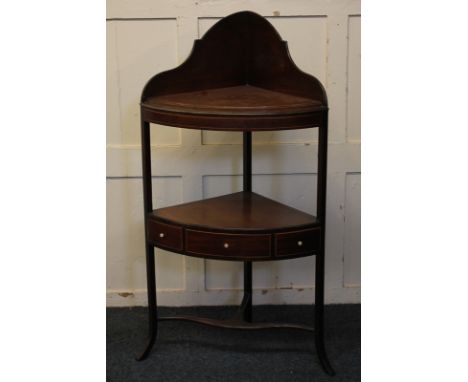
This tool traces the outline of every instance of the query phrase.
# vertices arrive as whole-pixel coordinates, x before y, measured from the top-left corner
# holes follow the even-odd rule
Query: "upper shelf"
[[[324,112],[328,109],[325,90],[316,78],[299,70],[290,57],[287,45],[268,21],[261,16],[251,12],[240,12],[222,19],[209,30],[201,40],[196,40],[191,53],[187,60],[177,68],[159,74],[153,77],[144,88],[141,100],[142,117],[146,121],[180,127],[219,130],[272,130],[314,127],[322,124]]]
[[[248,85],[243,85],[214,89],[209,89],[151,97],[144,103],[146,107],[158,110],[170,112],[228,116],[241,115],[250,116],[291,114],[311,112],[318,110],[322,110],[322,106],[319,101],[311,99],[252,86]]]

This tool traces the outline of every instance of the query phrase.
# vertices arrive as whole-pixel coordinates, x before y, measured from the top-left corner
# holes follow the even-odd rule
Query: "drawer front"
[[[239,258],[267,258],[271,256],[271,235],[267,234],[254,234],[250,235],[236,234],[228,234],[214,233],[191,230],[186,230],[185,244],[186,252],[194,255],[211,257],[230,258],[234,259]]]
[[[321,231],[319,227],[314,229],[304,230],[292,232],[276,234],[276,256],[280,257],[283,256],[306,255],[320,249],[320,243],[321,239],[320,235]]]
[[[156,245],[164,248],[177,250],[181,251],[183,248],[183,239],[182,228],[177,226],[172,225],[159,222],[152,220],[148,220],[147,225],[147,236],[149,241]]]

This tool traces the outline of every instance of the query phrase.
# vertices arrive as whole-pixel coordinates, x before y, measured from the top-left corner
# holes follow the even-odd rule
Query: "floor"
[[[329,358],[336,372],[334,377],[327,376],[320,367],[315,351],[312,333],[288,329],[245,331],[215,328],[181,321],[160,322],[158,340],[151,354],[145,361],[138,362],[134,359],[142,350],[145,343],[147,328],[147,308],[107,308],[107,381],[115,382],[152,381],[164,382],[193,381],[239,382],[262,381],[274,382],[301,381],[360,381],[360,305],[329,305],[325,309],[326,331],[326,342]],[[254,321],[275,321],[313,323],[313,306],[254,306]],[[218,318],[226,318],[234,311],[235,307],[193,307],[189,308],[159,308],[159,315],[190,314]]]

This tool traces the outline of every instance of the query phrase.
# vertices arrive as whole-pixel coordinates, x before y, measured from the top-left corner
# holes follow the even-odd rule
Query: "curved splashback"
[[[286,42],[282,40],[278,32],[264,17],[252,12],[244,11],[227,16],[214,25],[200,40],[196,40],[191,53],[185,62],[176,68],[156,75],[145,86],[142,96],[143,103],[148,97],[209,89],[249,84],[267,89],[317,100],[323,105],[327,105],[326,93],[323,87],[316,78],[303,72],[295,65],[290,56]]]

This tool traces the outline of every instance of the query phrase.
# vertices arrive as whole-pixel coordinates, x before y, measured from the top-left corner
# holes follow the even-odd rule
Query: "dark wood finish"
[[[243,135],[243,192],[247,193],[252,191],[252,132],[244,132]]]
[[[210,29],[201,40],[196,40],[192,52],[184,63],[176,68],[156,75],[145,86],[142,96],[142,107],[149,97],[162,95],[228,87],[249,84],[270,90],[312,99],[319,101],[322,105],[327,106],[327,100],[324,88],[316,78],[299,70],[291,59],[286,42],[282,40],[279,34],[266,19],[252,12],[240,12],[224,18]]]
[[[148,241],[157,246],[165,249],[179,251],[183,251],[183,229],[178,226],[162,223],[157,221],[148,219],[147,228],[147,235]]]
[[[317,352],[322,366],[328,375],[334,375],[335,373],[328,359],[325,347],[324,338],[324,304],[325,260],[325,245],[326,211],[327,152],[328,144],[328,126],[327,128],[328,113],[325,113],[325,123],[319,129],[318,171],[317,198],[317,214],[321,227],[321,246],[316,258],[315,281],[315,326],[316,330],[315,341]]]
[[[244,322],[252,322],[252,314],[253,296],[252,287],[253,283],[252,276],[252,261],[244,261],[243,273],[244,293],[240,308],[240,313],[241,317]],[[246,130],[243,134],[243,191],[249,194],[252,190],[252,132]]]
[[[201,40],[196,40],[193,50],[187,60],[177,68],[156,75],[146,85],[141,98],[142,115],[147,121],[186,128],[240,130],[271,130],[314,127],[318,125],[321,111],[327,110],[327,100],[324,88],[316,78],[299,70],[290,57],[287,45],[268,21],[251,12],[241,12],[225,18],[210,29]]]
[[[243,261],[256,260],[271,260],[275,257],[284,259],[312,255],[319,249],[320,240],[318,223],[314,216],[295,209],[249,191],[236,193],[155,210],[147,218],[148,241],[155,246],[191,256]],[[274,240],[276,250],[274,254],[271,234],[276,233]],[[297,247],[297,240],[303,240],[304,247]],[[248,279],[251,273],[247,270],[244,277]],[[222,247],[224,243],[228,243],[228,249]],[[251,183],[247,182],[245,188],[251,187]],[[249,172],[249,164],[245,165]]]
[[[321,232],[321,228],[315,228],[313,229],[275,234],[275,245],[276,249],[275,254],[278,257],[297,255],[309,255],[315,253],[320,250]]]
[[[197,323],[205,325],[230,329],[249,330],[270,329],[292,329],[310,331],[315,331],[312,326],[300,324],[282,323],[270,322],[252,323],[237,319],[221,320],[201,317],[189,316],[171,316],[159,317],[157,321],[174,321],[178,320]]]
[[[216,232],[237,233],[271,233],[279,231],[290,230],[294,231],[311,227],[318,224],[316,218],[312,215],[303,212],[252,192],[240,192],[226,195],[154,210],[147,219],[153,219],[185,227]]]
[[[156,340],[158,327],[157,324],[157,307],[156,282],[154,246],[145,239],[146,270],[147,276],[148,321],[149,326],[148,337],[148,342],[143,352],[136,359],[140,361],[146,359]],[[142,162],[143,196],[145,217],[148,212],[152,211],[152,195],[151,172],[151,158],[150,135],[149,123],[141,119]],[[147,232],[148,220],[144,218],[145,232]]]
[[[183,93],[170,94],[148,98],[144,104],[145,108],[177,113],[234,116],[242,116],[285,115],[307,113],[323,110],[323,106],[319,101],[302,97],[278,92],[249,85],[242,85],[223,88],[199,90]]]
[[[290,57],[287,44],[265,18],[251,12],[239,12],[223,19],[214,25],[201,40],[196,40],[192,51],[187,60],[177,68],[155,75],[146,85],[141,96],[143,185],[146,239],[146,256],[149,321],[148,343],[139,360],[146,358],[155,342],[157,334],[157,315],[154,254],[153,245],[186,255],[244,261],[244,296],[239,310],[231,320],[221,322],[213,319],[186,317],[162,317],[158,320],[176,319],[235,329],[294,328],[312,331],[311,327],[294,324],[266,324],[252,323],[252,261],[279,260],[302,256],[316,255],[315,322],[315,342],[318,356],[324,370],[330,375],[334,374],[326,353],[324,342],[324,289],[328,106],[325,90],[316,78],[299,70]],[[155,210],[152,209],[151,164],[149,122],[185,128],[244,132],[243,192]],[[319,127],[317,202],[317,218],[252,192],[252,131],[300,129]]]
[[[141,112],[144,119],[150,122],[171,126],[193,129],[228,131],[260,131],[283,130],[300,129],[321,126],[323,123],[323,112],[318,111],[314,112],[294,115],[276,115],[278,116],[266,115],[250,116],[247,118],[243,116],[206,115],[200,114],[194,114],[172,113],[159,110],[150,109],[142,107]]]
[[[265,234],[227,234],[198,231],[186,229],[185,240],[186,253],[196,256],[201,256],[225,259],[239,260],[261,258],[269,258],[271,254],[271,235]]]

